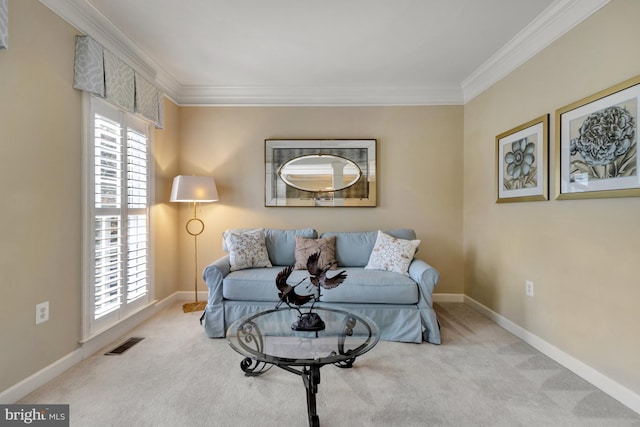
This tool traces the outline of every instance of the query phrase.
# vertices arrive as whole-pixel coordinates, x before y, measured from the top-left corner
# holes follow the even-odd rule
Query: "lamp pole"
[[[203,232],[205,227],[203,221],[197,217],[197,201],[193,201],[193,217],[186,224],[186,229],[187,233],[194,237],[194,284],[195,302],[191,303],[187,303],[183,305],[183,311],[188,312],[199,311],[204,309],[206,305],[206,301],[200,302],[198,300],[198,293],[197,289],[198,275],[198,269],[197,265],[198,261],[198,251],[197,238]]]

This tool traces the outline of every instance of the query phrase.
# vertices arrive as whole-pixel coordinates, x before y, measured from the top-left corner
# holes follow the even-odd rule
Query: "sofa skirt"
[[[423,339],[423,329],[421,320],[420,311],[417,305],[366,304],[338,304],[316,303],[317,307],[340,309],[365,315],[372,319],[380,330],[380,339],[384,341],[391,341],[421,343]],[[275,302],[236,301],[224,300],[224,319],[220,319],[221,311],[211,312],[207,306],[204,318],[204,325],[206,334],[212,338],[225,336],[227,329],[233,322],[242,317],[256,312],[275,308]],[[220,327],[224,323],[224,331],[221,335]]]

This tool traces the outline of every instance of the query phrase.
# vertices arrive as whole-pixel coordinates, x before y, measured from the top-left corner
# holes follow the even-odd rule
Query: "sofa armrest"
[[[220,280],[230,273],[230,266],[229,255],[225,255],[208,265],[203,271],[203,278],[209,286],[209,279],[211,279],[212,283],[217,280],[216,275],[219,274],[221,275]]]
[[[432,308],[432,297],[433,291],[439,280],[439,273],[435,268],[423,261],[415,258],[409,266],[409,275],[419,286],[421,296],[420,297],[420,303],[423,303]],[[424,297],[425,301],[422,301]]]
[[[229,255],[225,255],[207,266],[203,271],[203,278],[208,287],[208,302],[204,316],[204,323],[205,331],[209,337],[214,338],[225,337],[225,325],[223,299],[223,279],[230,271]]]
[[[434,268],[422,260],[414,259],[409,267],[409,276],[418,284],[419,292],[419,296],[418,307],[421,313],[424,340],[434,344],[441,344],[440,329],[436,314],[433,308],[433,291],[439,280],[439,272]]]

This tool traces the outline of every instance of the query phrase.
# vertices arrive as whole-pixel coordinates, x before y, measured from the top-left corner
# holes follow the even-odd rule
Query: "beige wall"
[[[206,224],[204,234],[199,240],[199,266],[203,267],[223,254],[221,248],[221,232],[231,227],[314,228],[320,231],[357,231],[409,227],[415,229],[422,242],[418,256],[441,270],[441,282],[435,292],[462,293],[462,132],[463,106],[442,106],[431,107],[180,107],[181,142],[180,157],[180,172],[184,174],[210,174],[215,177],[220,195],[220,202],[201,206],[200,213]],[[378,208],[264,208],[264,140],[273,138],[377,138],[378,170]],[[181,289],[188,290],[193,288],[193,242],[186,233],[182,233]],[[183,207],[181,220],[185,222],[191,211]]]
[[[551,113],[550,146],[556,147],[554,110],[640,73],[640,57],[638,53],[640,2],[633,0],[615,0],[484,93],[465,105],[464,144],[464,225],[465,293],[531,332],[632,390],[640,394],[640,371],[638,361],[640,342],[637,327],[640,323],[640,290],[637,267],[640,251],[639,198],[575,200],[555,201],[555,152],[551,154],[551,200],[543,202],[496,204],[495,163],[495,136],[545,113]],[[534,298],[525,296],[525,282],[528,278],[536,284]]]
[[[0,196],[2,203],[0,218],[0,392],[8,388],[77,349],[81,326],[82,194],[82,94],[72,88],[74,48],[76,31],[37,0],[10,0],[9,5],[10,48],[0,51]],[[177,207],[161,204],[154,207],[157,267],[156,275],[156,297],[163,298],[175,292],[177,273]],[[174,104],[167,102],[167,129],[156,133],[156,198],[168,200],[170,181],[177,171],[177,155],[178,111]],[[50,321],[35,326],[35,305],[45,301],[50,302]]]
[[[37,1],[9,1],[9,50],[0,51],[0,173],[1,179],[0,244],[0,391],[71,352],[76,348],[80,333],[81,187],[81,93],[71,88],[75,30],[63,22]],[[45,301],[50,301],[50,321],[35,326],[35,305]]]

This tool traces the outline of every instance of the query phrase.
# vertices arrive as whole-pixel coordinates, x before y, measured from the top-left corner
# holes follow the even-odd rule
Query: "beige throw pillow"
[[[408,276],[408,268],[421,241],[419,240],[409,240],[396,238],[378,230],[377,238],[368,263],[364,268],[367,269],[372,269],[390,271]]]
[[[318,265],[321,269],[332,263],[331,269],[336,269],[337,267],[335,256],[335,236],[324,238],[315,239],[296,236],[296,243],[295,256],[296,262],[294,268],[306,270],[308,257],[316,252],[320,252],[320,256]]]
[[[265,239],[264,229],[256,229],[254,230],[248,230],[240,232],[226,231],[223,235],[227,247],[229,251],[231,271],[259,267],[272,267],[267,251]]]

